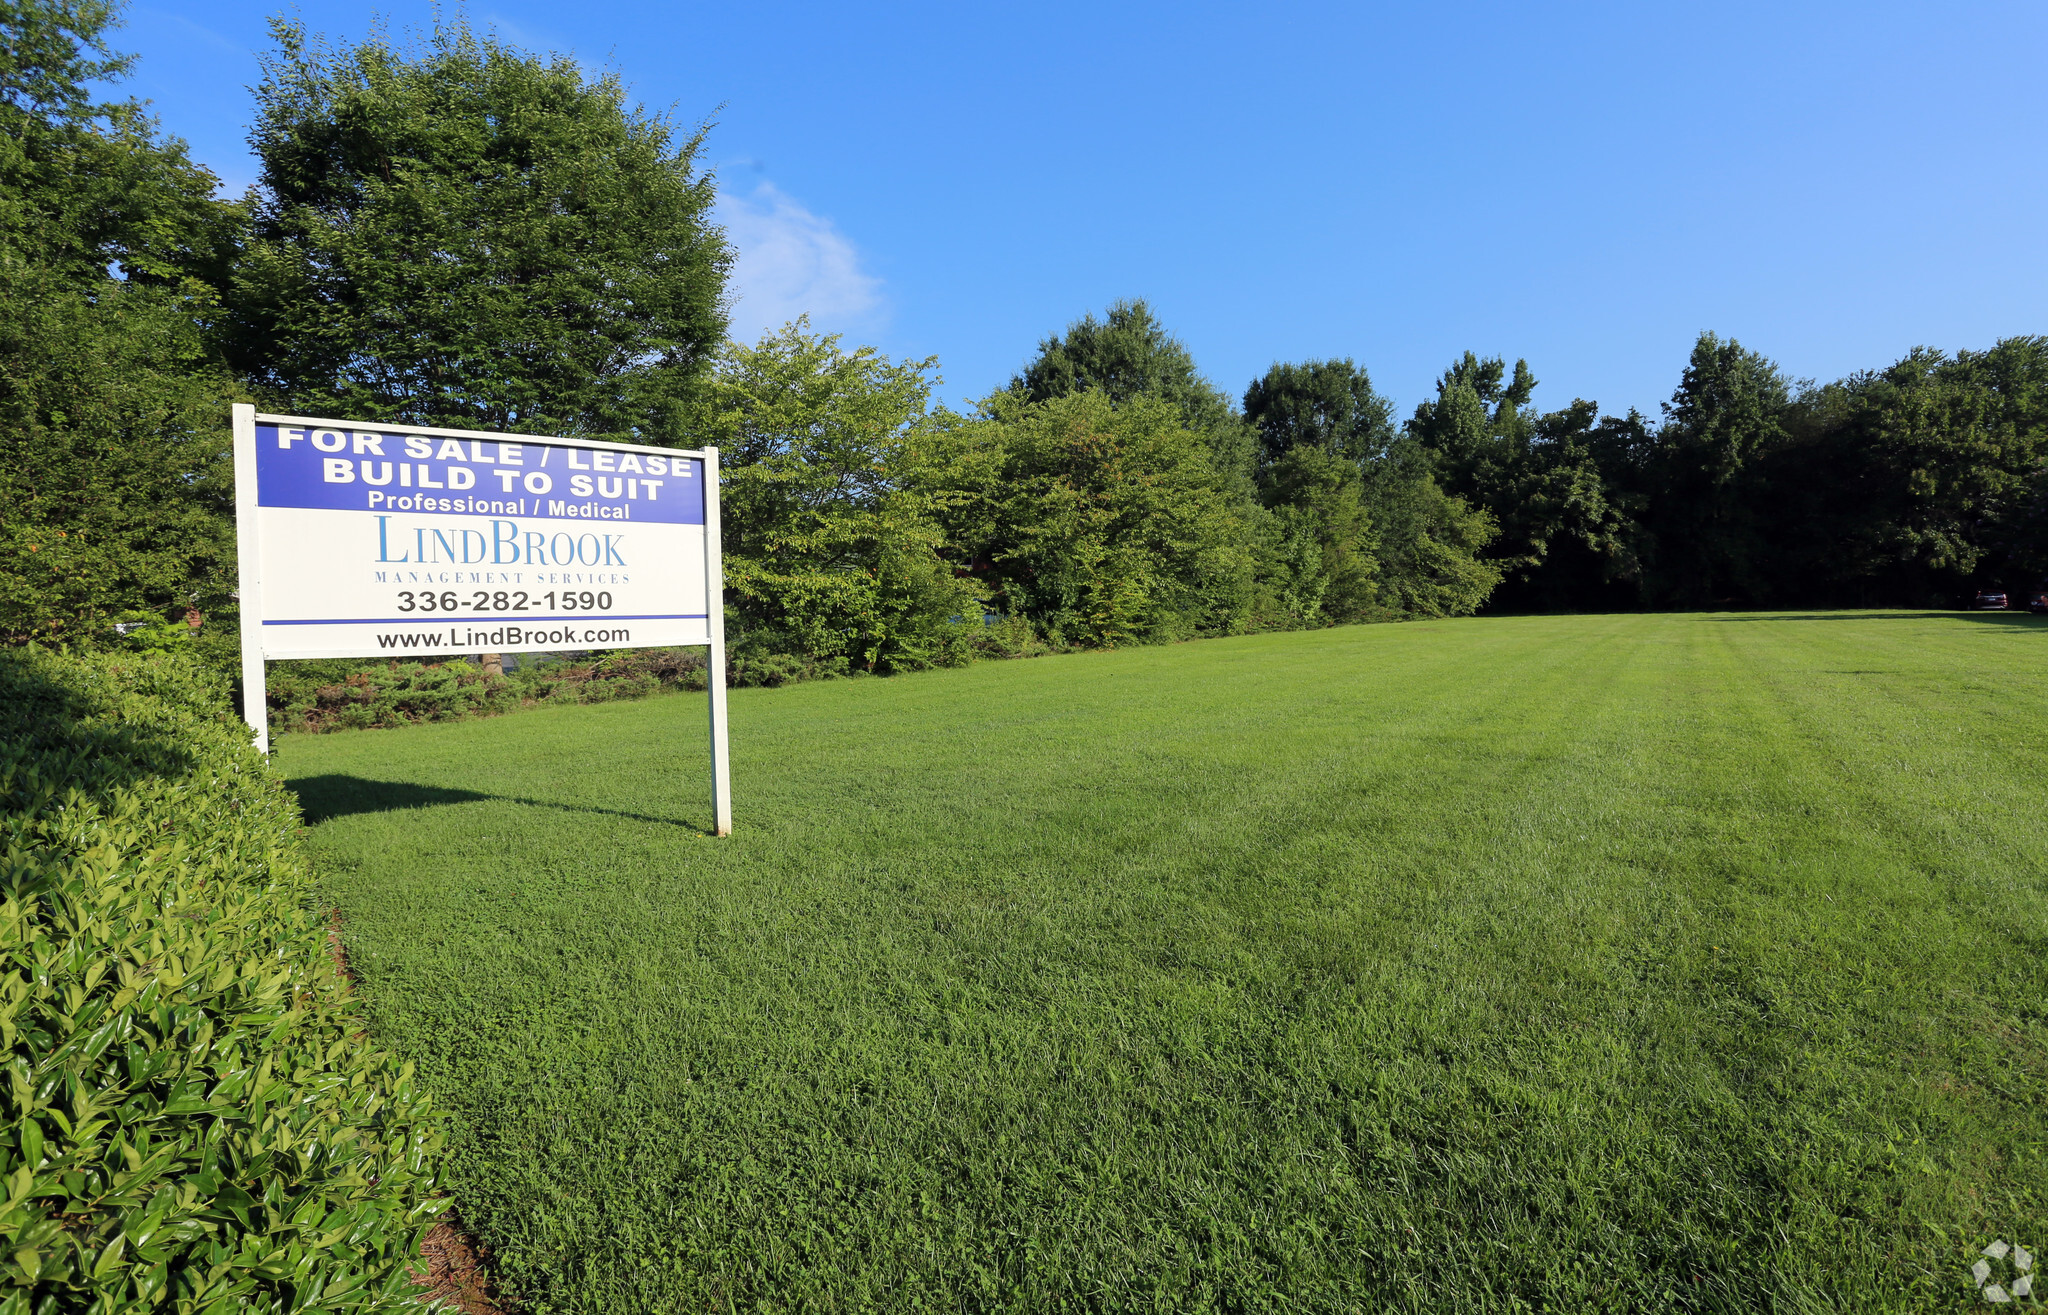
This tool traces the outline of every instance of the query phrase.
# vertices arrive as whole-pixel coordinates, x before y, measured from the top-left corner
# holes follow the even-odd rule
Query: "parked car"
[[[2028,604],[2028,611],[2038,614],[2048,614],[2048,579],[2044,579],[2029,591]]]
[[[2009,606],[2008,594],[2001,588],[1989,586],[1978,589],[1975,595],[1975,608],[1981,610],[2003,610]]]

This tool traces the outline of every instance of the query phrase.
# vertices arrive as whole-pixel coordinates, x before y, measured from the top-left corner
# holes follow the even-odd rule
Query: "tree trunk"
[[[495,653],[480,654],[479,663],[484,674],[488,676],[503,677],[504,671],[502,655]]]

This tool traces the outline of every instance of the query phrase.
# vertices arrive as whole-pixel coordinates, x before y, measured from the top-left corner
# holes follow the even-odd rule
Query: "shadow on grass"
[[[1833,621],[1858,621],[1954,619],[2010,627],[2038,627],[2048,623],[2048,619],[2014,611],[1925,610],[1921,611],[1858,611],[1791,613],[1767,613],[1713,616],[1705,619],[1718,623]]]
[[[308,825],[317,825],[339,817],[493,800],[564,811],[601,815],[657,825],[679,826],[709,834],[709,829],[687,818],[663,817],[612,809],[406,782],[380,781],[340,774],[330,774],[293,779],[286,784],[296,795]]]

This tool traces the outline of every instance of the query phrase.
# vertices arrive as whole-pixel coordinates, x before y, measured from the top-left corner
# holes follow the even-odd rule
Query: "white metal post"
[[[715,446],[704,448],[703,489],[704,508],[707,626],[709,638],[707,666],[714,829],[716,836],[728,836],[732,829],[732,815],[727,718],[726,657],[723,610],[722,554],[719,506],[719,452]]]
[[[255,407],[247,404],[232,405],[232,427],[238,547],[240,628],[245,718],[253,731],[256,750],[267,755],[269,750],[265,672],[263,650],[260,546],[257,512],[256,436]]]

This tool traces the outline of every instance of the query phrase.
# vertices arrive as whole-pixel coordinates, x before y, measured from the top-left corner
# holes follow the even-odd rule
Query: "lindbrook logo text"
[[[377,563],[530,565],[537,566],[627,566],[619,534],[550,532],[523,529],[516,520],[489,520],[490,533],[459,527],[442,528],[418,526],[393,530],[390,515],[377,514]]]

